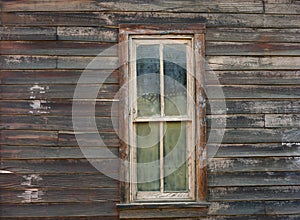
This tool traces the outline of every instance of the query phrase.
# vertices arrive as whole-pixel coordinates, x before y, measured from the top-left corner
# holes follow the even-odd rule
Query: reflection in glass
[[[186,150],[186,123],[182,122],[165,122],[166,130],[164,137],[164,174],[167,175],[164,179],[164,191],[187,191],[187,173]],[[175,168],[176,170],[172,172]]]
[[[137,103],[138,113],[137,111],[138,116],[151,116],[160,114],[160,70],[159,49],[159,45],[138,45],[136,51],[136,56],[137,62],[136,60],[137,82]]]
[[[160,183],[159,152],[160,152],[159,145],[159,123],[137,123],[136,127],[137,139],[136,138],[137,144],[137,179],[138,183],[137,186],[139,191],[160,191]],[[154,181],[148,182],[144,182],[150,179]]]
[[[187,87],[187,70],[186,72],[187,65],[186,60],[187,62],[187,54],[186,50],[187,46],[186,44],[166,44],[163,49],[164,69],[164,84],[165,92],[164,90],[165,96],[165,115],[186,115],[187,111],[187,95],[186,91]]]

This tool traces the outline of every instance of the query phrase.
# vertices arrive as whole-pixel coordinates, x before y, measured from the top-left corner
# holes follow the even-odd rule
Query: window
[[[120,33],[119,37],[120,45],[119,50],[121,67],[120,68],[120,81],[123,89],[120,99],[120,118],[121,156],[124,161],[122,165],[122,174],[125,180],[121,187],[122,203],[134,203],[157,202],[162,203],[188,201],[193,202],[205,201],[206,193],[205,145],[205,96],[203,91],[204,71],[203,57],[204,53],[204,32],[205,28],[203,24],[173,24],[151,25],[126,24],[120,26]]]

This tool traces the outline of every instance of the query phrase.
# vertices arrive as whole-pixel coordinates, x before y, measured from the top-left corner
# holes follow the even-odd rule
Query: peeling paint
[[[12,174],[13,172],[5,170],[0,170],[0,174]]]
[[[30,203],[40,201],[42,199],[41,196],[44,195],[43,191],[40,190],[36,188],[29,188],[31,189],[26,189],[22,194],[17,196],[17,197],[22,198],[23,198],[22,203]]]
[[[27,175],[21,176],[27,181],[22,182],[21,185],[24,186],[34,186],[38,185],[38,182],[43,179],[38,175],[34,174],[30,174],[32,175]]]

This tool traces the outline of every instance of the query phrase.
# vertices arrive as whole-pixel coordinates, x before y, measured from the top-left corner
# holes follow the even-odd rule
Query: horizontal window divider
[[[136,118],[132,121],[135,123],[142,122],[181,122],[179,121],[186,122],[184,121],[191,122],[192,120],[192,118],[186,117],[139,117],[141,118]]]

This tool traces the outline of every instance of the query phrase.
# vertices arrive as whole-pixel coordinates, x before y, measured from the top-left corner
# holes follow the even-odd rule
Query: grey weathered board
[[[208,209],[208,220],[300,219],[300,167],[299,163],[300,147],[299,125],[300,121],[300,1],[288,0],[165,1],[71,0],[66,1],[2,0],[0,4],[1,12],[0,39],[0,115],[0,142],[1,170],[13,172],[1,174],[0,217],[7,220],[76,219],[90,219],[113,220],[118,219],[116,204],[120,202],[119,182],[102,174],[86,160],[75,138],[83,139],[88,154],[111,174],[118,175],[119,169],[118,161],[110,156],[118,154],[120,141],[110,119],[118,119],[118,99],[116,95],[119,88],[118,53],[118,24],[123,23],[206,23],[205,39],[207,68],[206,77],[208,137],[207,154],[215,156],[208,159],[208,199],[211,203]],[[73,112],[81,116],[84,122],[84,132],[74,132],[72,122],[72,100],[76,84],[87,64],[97,56],[102,64],[88,68],[82,90],[86,99],[80,101],[80,107]],[[94,107],[98,129],[86,130],[92,122],[86,110]],[[104,148],[95,138],[98,133],[112,154],[107,155],[97,155],[98,151]],[[104,82],[97,97],[90,98],[90,92],[99,87],[99,80]],[[207,212],[191,209],[191,215],[205,216]],[[30,197],[30,190],[36,190],[40,193],[37,199]],[[156,218],[169,217],[157,210]],[[170,209],[168,215],[182,212],[178,209]],[[135,217],[154,218],[143,216],[137,211]],[[218,138],[224,133],[221,145]],[[224,130],[224,121],[227,126]]]

